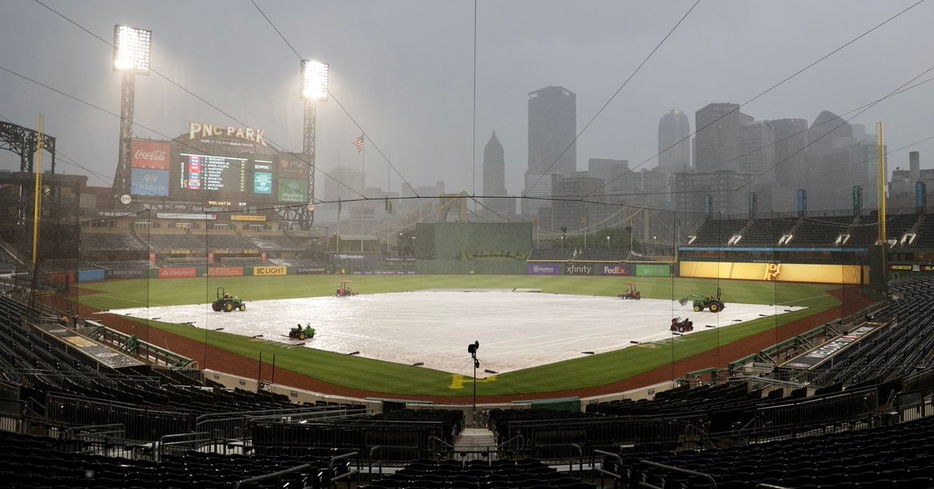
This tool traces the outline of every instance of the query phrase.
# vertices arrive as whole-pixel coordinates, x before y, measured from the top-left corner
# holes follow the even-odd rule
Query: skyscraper
[[[702,172],[726,169],[737,169],[740,154],[741,134],[741,127],[752,122],[754,118],[740,112],[738,104],[724,103],[711,103],[696,112],[695,119],[695,150],[696,158],[694,166],[696,170]]]
[[[875,162],[876,148],[872,138],[866,137],[862,141],[854,139],[852,127],[844,120],[832,112],[822,111],[808,130],[807,169],[808,208],[815,210],[829,210],[846,209],[852,207],[852,193],[855,186],[862,187],[862,202],[865,207],[873,206],[877,201]]]
[[[570,173],[577,170],[577,160],[576,143],[572,143],[576,135],[576,94],[562,87],[548,87],[530,93],[528,101],[528,118],[529,130],[528,155],[529,171],[539,174],[554,172]]]
[[[685,171],[689,169],[691,165],[690,123],[686,115],[680,109],[673,109],[661,118],[658,127],[658,150],[659,154],[658,167],[666,172]]]
[[[774,132],[774,155],[776,167],[775,171],[777,183],[782,186],[793,189],[801,188],[807,178],[806,155],[805,149],[808,143],[808,122],[804,119],[781,119],[771,121]]]
[[[577,156],[575,138],[577,132],[576,121],[576,94],[564,88],[551,86],[530,93],[528,101],[528,168],[526,172],[524,194],[531,195],[541,195],[547,186],[547,196],[551,195],[551,180],[549,175],[553,173],[569,173],[577,170]],[[536,215],[539,208],[548,206],[548,202],[540,201],[522,200],[522,214],[532,216]]]
[[[483,203],[485,207],[484,212],[494,218],[509,218],[515,214],[515,207],[513,199],[493,198],[488,198],[507,195],[505,184],[505,169],[504,150],[494,130],[484,149],[482,170],[483,186],[483,194],[489,197],[484,198]]]
[[[775,183],[774,160],[774,130],[770,121],[757,121],[739,127],[739,155],[734,167],[740,172],[752,174],[757,183]]]

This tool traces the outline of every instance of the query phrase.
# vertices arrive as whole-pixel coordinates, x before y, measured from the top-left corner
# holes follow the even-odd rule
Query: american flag
[[[364,135],[360,134],[362,135],[355,139],[354,139],[353,143],[358,153],[363,151],[364,149]]]

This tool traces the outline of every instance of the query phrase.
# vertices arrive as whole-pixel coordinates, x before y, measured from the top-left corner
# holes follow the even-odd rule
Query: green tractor
[[[246,310],[246,304],[240,297],[225,293],[224,287],[217,287],[216,298],[213,302],[212,307],[213,311],[218,312],[222,311],[227,312],[231,312],[235,310],[244,311]]]
[[[686,298],[680,299],[679,304],[684,305],[689,301],[693,301],[693,311],[700,312],[707,308],[711,312],[717,313],[721,311],[726,307],[721,297],[721,291],[718,287],[716,297],[700,295],[701,294],[692,294]]]

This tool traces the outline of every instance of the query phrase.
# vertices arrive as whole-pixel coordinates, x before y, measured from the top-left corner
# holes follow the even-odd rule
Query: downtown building
[[[892,173],[888,186],[888,194],[887,207],[892,210],[925,207],[926,202],[930,201],[932,191],[934,191],[934,169],[920,170],[920,153],[912,150],[909,154],[909,169],[906,170],[896,166]],[[918,183],[924,183],[920,188],[925,190],[923,199],[919,193]]]
[[[575,138],[577,133],[576,118],[576,94],[562,87],[551,86],[530,93],[528,100],[528,167],[525,174],[524,195],[531,197],[549,198],[553,195],[551,175],[555,173],[568,174],[577,170],[577,155]],[[552,207],[547,200],[523,199],[521,203],[521,212],[523,216],[534,219],[543,217],[540,211]]]
[[[494,130],[484,149],[482,169],[483,189],[483,208],[480,214],[488,219],[496,221],[510,220],[515,217],[515,199],[505,198],[508,194],[505,185],[505,168],[504,149]]]
[[[678,109],[673,109],[660,119],[658,127],[658,168],[669,173],[687,171],[691,169],[691,156],[690,123],[685,113]]]
[[[834,113],[827,111],[822,111],[808,129],[808,145],[806,158],[807,172],[807,182],[802,186],[807,192],[808,211],[834,211],[851,209],[854,205],[853,198],[855,186],[861,188],[862,200],[861,205],[863,209],[873,209],[877,202],[876,154],[877,150],[874,135],[866,135],[864,129],[860,128],[855,138],[852,126]]]

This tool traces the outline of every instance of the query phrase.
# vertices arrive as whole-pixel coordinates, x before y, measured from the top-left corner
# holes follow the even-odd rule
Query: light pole
[[[610,247],[610,236],[608,235],[606,236],[607,244],[607,248],[609,251]]]
[[[309,164],[308,187],[308,194],[309,204],[313,201],[314,195],[316,148],[316,101],[326,101],[328,96],[328,71],[329,65],[321,62],[310,60],[301,60],[300,65],[301,82],[300,95],[304,102],[302,151]],[[307,217],[302,220],[300,226],[309,225],[313,219],[313,208],[309,205],[302,208],[302,214]]]
[[[467,349],[473,361],[473,377],[472,381],[473,389],[472,413],[474,422],[476,425],[476,382],[476,373],[479,366],[479,361],[476,355],[479,348],[479,341],[475,339],[475,342],[468,345]]]
[[[114,194],[121,197],[129,194],[131,177],[130,158],[135,99],[135,74],[148,75],[150,68],[151,31],[144,29],[119,24],[114,26],[113,70],[122,73],[120,116],[120,129],[118,145],[118,162],[113,183]]]

